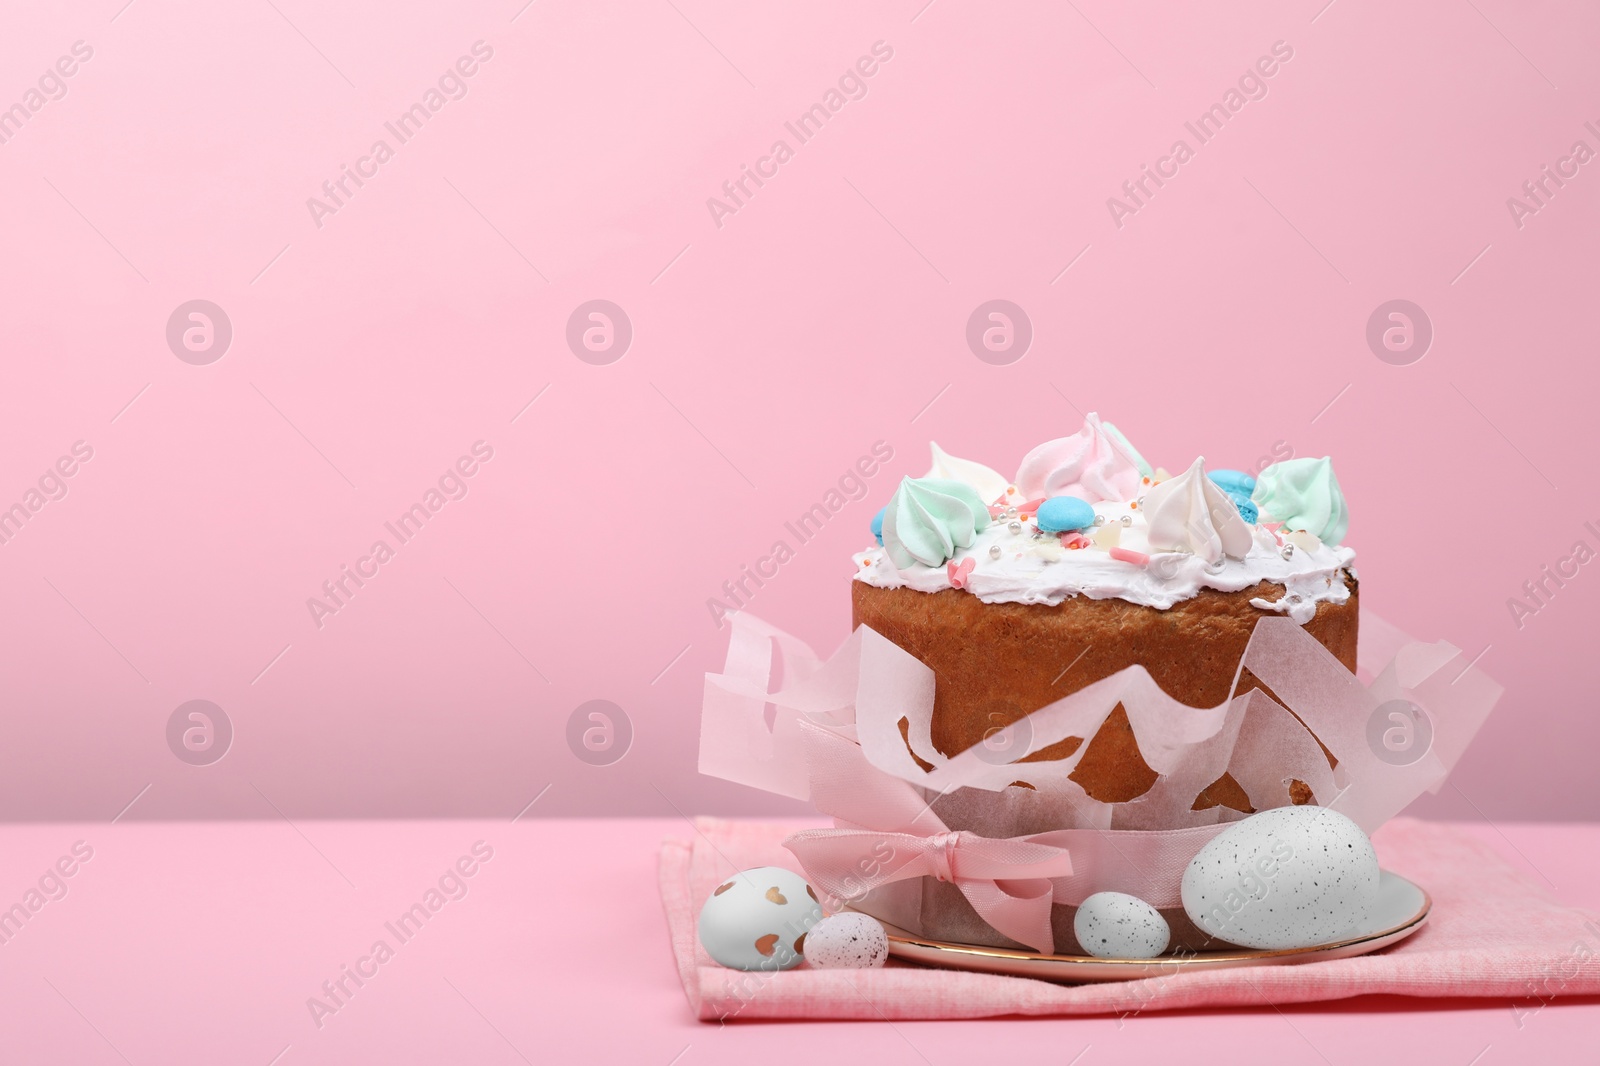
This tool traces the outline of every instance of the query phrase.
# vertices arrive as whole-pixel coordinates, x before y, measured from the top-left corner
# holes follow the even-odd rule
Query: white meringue
[[[925,478],[949,479],[965,482],[976,491],[985,504],[996,504],[1006,493],[1010,483],[996,471],[980,463],[949,455],[936,442],[930,442],[932,464]]]
[[[1151,487],[1146,493],[1142,507],[1148,524],[1148,541],[1154,548],[1192,553],[1210,565],[1219,564],[1225,556],[1241,560],[1248,555],[1254,539],[1250,525],[1244,521],[1232,500],[1207,477],[1202,456],[1185,472]]]

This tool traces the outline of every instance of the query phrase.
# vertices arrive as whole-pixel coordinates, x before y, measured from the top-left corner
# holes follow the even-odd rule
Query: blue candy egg
[[[1212,471],[1207,474],[1213,482],[1231,497],[1242,497],[1248,499],[1255,489],[1256,479],[1250,475],[1239,471],[1223,469]]]
[[[1039,530],[1056,533],[1082,529],[1093,525],[1095,516],[1092,506],[1086,501],[1076,497],[1063,495],[1050,498],[1039,506],[1036,517]]]
[[[886,508],[880,508],[871,521],[870,528],[878,544],[882,547],[883,541],[882,530]]]
[[[1257,505],[1246,496],[1230,494],[1230,498],[1237,508],[1241,516],[1246,523],[1257,524],[1259,517],[1259,511]]]

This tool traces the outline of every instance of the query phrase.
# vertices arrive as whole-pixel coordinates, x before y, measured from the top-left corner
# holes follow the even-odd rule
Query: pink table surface
[[[714,1062],[972,1063],[1004,1049],[1005,1061],[1080,1063],[1148,1061],[1174,1053],[1184,1062],[1473,1063],[1593,1061],[1600,1001],[1433,1001],[1372,997],[1330,1004],[1124,1017],[946,1023],[700,1024],[691,1019],[670,955],[655,879],[659,840],[694,832],[682,819],[524,820],[252,823],[17,824],[0,830],[0,909],[22,902],[64,855],[72,876],[45,881],[50,899],[0,945],[0,1058],[3,1062],[296,1064],[367,1062],[692,1064]],[[1502,823],[1475,827],[1508,858],[1548,882],[1562,902],[1600,910],[1600,826]],[[307,1001],[361,960],[380,937],[397,947],[337,1009],[316,1023]],[[465,855],[472,875],[444,885],[454,895],[403,943],[386,926],[425,895]]]

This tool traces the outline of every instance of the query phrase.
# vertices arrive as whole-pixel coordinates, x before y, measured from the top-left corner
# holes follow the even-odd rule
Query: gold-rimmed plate
[[[891,957],[938,967],[1064,982],[1097,982],[1131,980],[1183,972],[1251,966],[1297,964],[1359,956],[1390,946],[1412,935],[1424,925],[1433,904],[1425,890],[1401,876],[1382,870],[1377,899],[1361,931],[1336,941],[1302,949],[1270,950],[1235,949],[1165,956],[1152,959],[1106,959],[1087,956],[1045,955],[1023,950],[956,944],[921,937],[885,923]]]

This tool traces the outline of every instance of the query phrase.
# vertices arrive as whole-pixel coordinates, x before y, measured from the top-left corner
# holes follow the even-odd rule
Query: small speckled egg
[[[828,916],[815,924],[804,938],[803,951],[805,959],[811,966],[821,969],[858,969],[882,967],[888,957],[888,939],[883,926],[871,916],[853,912],[845,912]]]
[[[1047,532],[1062,532],[1082,529],[1093,525],[1095,517],[1093,507],[1085,500],[1072,496],[1063,496],[1050,497],[1040,505],[1035,515],[1035,520],[1040,530]]]
[[[1367,835],[1347,816],[1316,806],[1296,806],[1263,811],[1228,827],[1204,846],[1185,869],[1180,892],[1186,914],[1204,931],[1223,940],[1249,948],[1275,950],[1309,947],[1335,940],[1357,929],[1366,918],[1378,892],[1379,864]]]
[[[1092,894],[1079,906],[1074,917],[1074,932],[1081,947],[1087,954],[1099,958],[1153,959],[1165,952],[1170,940],[1170,928],[1157,909],[1137,897],[1123,893],[1107,891]]]
[[[820,904],[803,878],[785,868],[763,867],[736,873],[715,889],[701,910],[698,926],[699,941],[716,962],[730,968],[742,970],[779,970],[793,968],[801,961],[805,935],[822,916]]]

